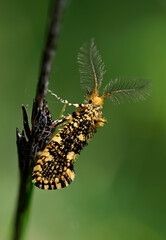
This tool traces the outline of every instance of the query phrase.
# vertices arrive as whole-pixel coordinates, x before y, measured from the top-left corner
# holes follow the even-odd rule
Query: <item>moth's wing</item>
[[[33,169],[32,180],[33,178],[32,182],[39,188],[42,189],[46,189],[53,190],[63,188],[67,186],[73,181],[75,177],[75,173],[73,168],[73,164],[76,154],[73,152],[66,152],[66,153],[59,149],[63,148],[63,145],[59,143],[59,141],[60,137],[56,135],[50,142],[42,153]]]

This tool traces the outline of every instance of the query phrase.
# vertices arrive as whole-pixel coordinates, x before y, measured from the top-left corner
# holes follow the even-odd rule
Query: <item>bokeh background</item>
[[[82,152],[75,165],[76,176],[75,180],[68,188],[55,191],[42,191],[36,188],[34,192],[30,217],[27,231],[26,240],[38,239],[42,240],[53,239],[83,240],[87,239],[96,240],[106,239],[117,240],[166,240],[166,100],[166,0],[109,0],[84,1],[70,0],[67,5],[64,16],[57,52],[53,66],[49,88],[63,98],[73,102],[84,102],[84,93],[79,84],[79,76],[76,58],[79,47],[93,37],[105,63],[107,71],[104,78],[103,86],[111,79],[118,77],[152,79],[152,93],[146,102],[117,105],[113,105],[110,101],[105,101],[103,113],[108,122],[104,127],[99,129],[97,133],[88,146]],[[0,0],[0,88],[1,118],[0,131],[1,135],[0,176],[0,239],[8,239],[16,204],[19,179],[15,131],[16,127],[22,128],[21,104],[26,104],[30,116],[32,103],[35,93],[46,30],[47,16],[50,3],[44,0],[31,0],[27,1],[11,0]],[[63,105],[49,94],[47,99],[53,118],[57,118]],[[66,114],[71,112],[75,109],[67,107]]]

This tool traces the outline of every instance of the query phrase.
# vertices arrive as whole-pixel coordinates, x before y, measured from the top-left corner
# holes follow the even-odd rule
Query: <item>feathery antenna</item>
[[[112,80],[108,83],[104,89],[104,91],[102,97],[101,96],[102,99],[107,98],[110,100],[115,104],[119,104],[126,100],[136,102],[141,101],[146,99],[146,97],[150,95],[151,88],[150,87],[151,81],[142,79],[125,80],[118,78],[113,81]]]
[[[88,95],[90,95],[94,92],[96,96],[98,94],[98,90],[100,87],[102,82],[103,76],[105,72],[105,66],[97,49],[94,43],[94,39],[92,39],[89,45],[87,44],[85,44],[80,48],[80,52],[78,54],[78,61],[80,76],[80,82],[82,87],[86,90],[87,90]]]

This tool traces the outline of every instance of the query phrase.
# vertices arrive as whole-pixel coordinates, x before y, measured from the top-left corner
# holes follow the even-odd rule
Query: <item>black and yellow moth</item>
[[[56,121],[60,124],[65,118],[66,122],[61,130],[53,137],[39,157],[33,169],[32,180],[35,185],[41,189],[49,189],[51,190],[63,188],[69,185],[75,179],[74,164],[75,159],[79,154],[80,152],[87,144],[88,139],[92,137],[94,133],[99,126],[103,126],[106,121],[102,116],[103,100],[106,98],[112,101],[114,104],[119,103],[126,99],[135,101],[144,100],[150,93],[150,80],[140,80],[136,79],[127,81],[124,81],[118,78],[113,81],[112,80],[105,86],[102,96],[99,95],[99,89],[101,85],[105,71],[105,67],[100,55],[94,43],[93,39],[89,45],[85,45],[80,48],[80,52],[78,54],[78,60],[81,84],[84,89],[86,89],[86,104],[70,104],[67,100],[63,100],[53,93],[61,102],[77,108],[72,114],[64,118]]]

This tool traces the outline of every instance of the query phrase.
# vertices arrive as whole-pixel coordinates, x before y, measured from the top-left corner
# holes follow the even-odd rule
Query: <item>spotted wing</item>
[[[33,170],[32,178],[33,178],[32,182],[38,187],[41,189],[45,189],[53,190],[63,188],[69,185],[74,179],[75,175],[73,167],[73,163],[76,155],[74,151],[70,151],[63,145],[62,140],[59,133],[57,133],[53,139],[52,139],[39,158]]]

